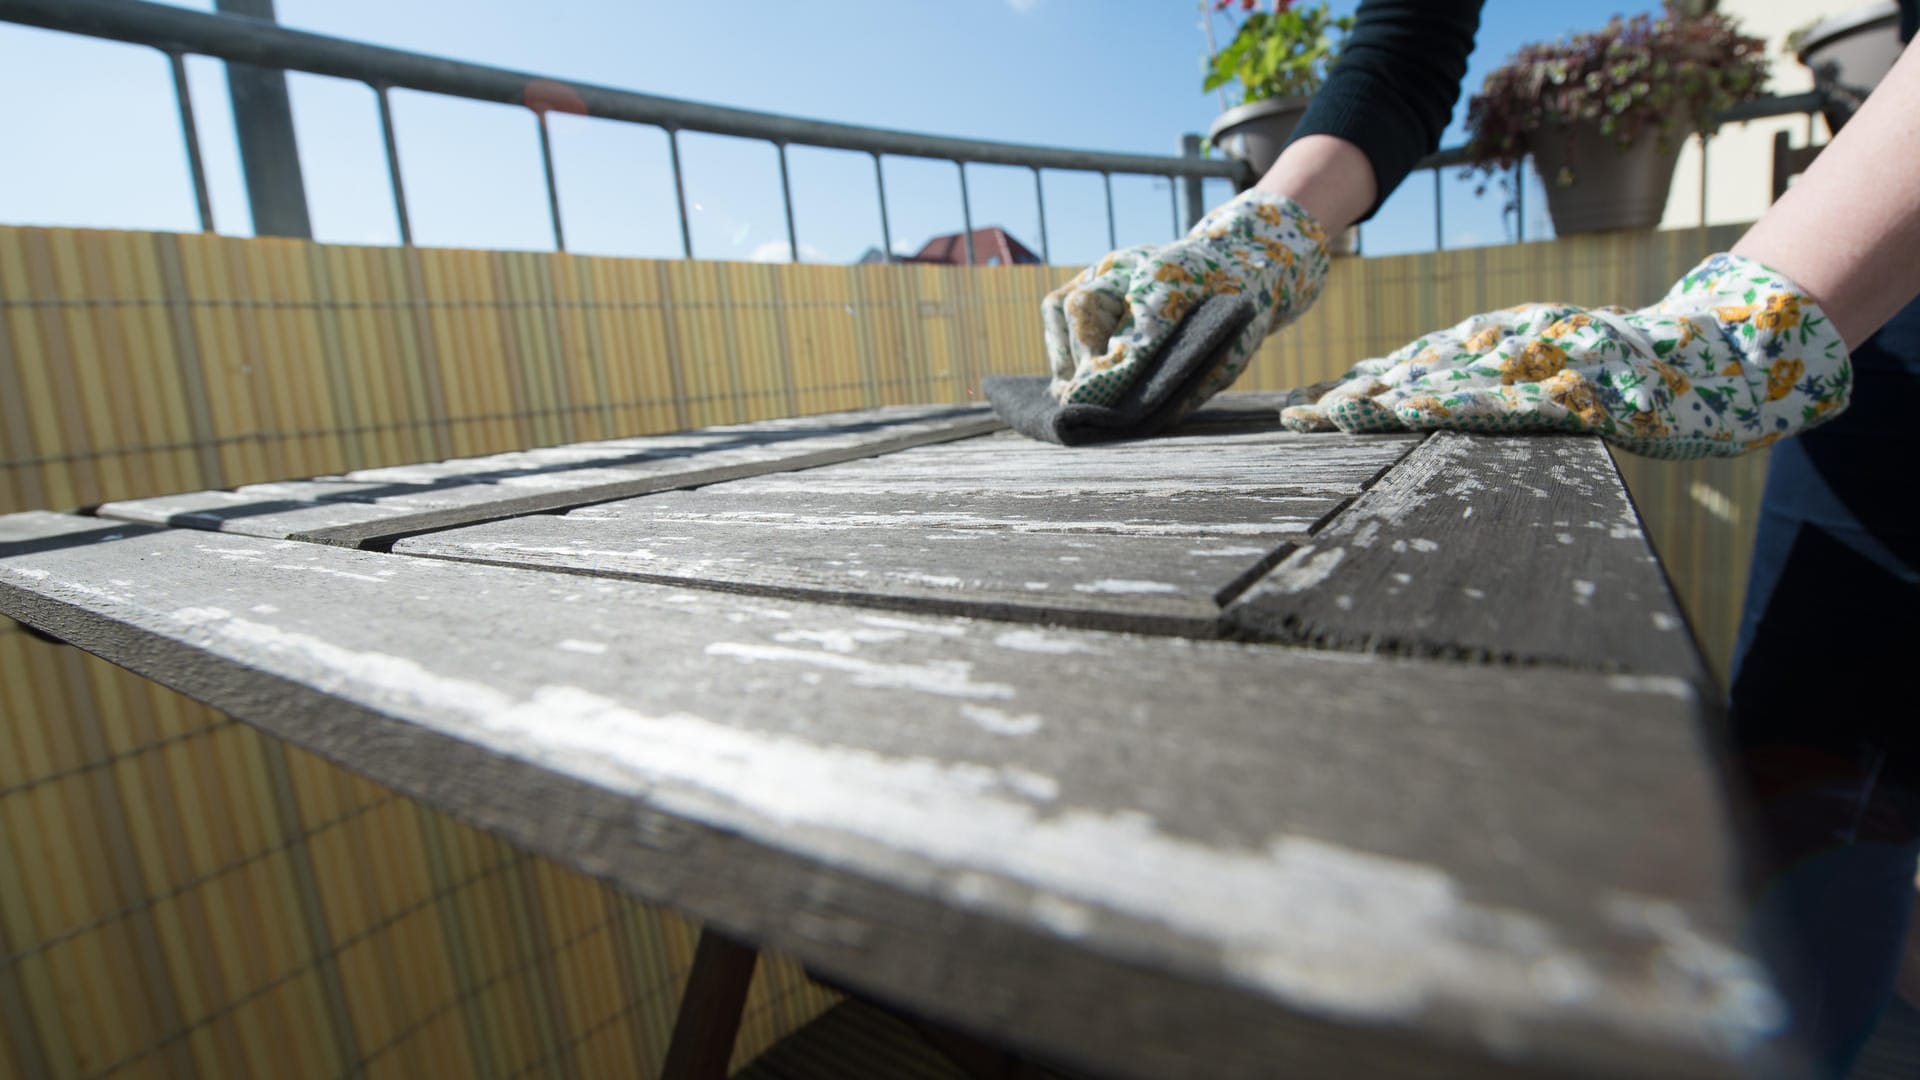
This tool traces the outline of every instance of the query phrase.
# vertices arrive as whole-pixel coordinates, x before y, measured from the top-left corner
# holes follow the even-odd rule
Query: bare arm
[[[1352,34],[1323,87],[1315,95],[1298,127],[1296,137],[1257,185],[1258,189],[1294,200],[1334,235],[1367,216],[1438,143],[1457,101],[1480,20],[1483,0],[1361,0],[1354,14]]]
[[[1375,203],[1377,185],[1373,168],[1367,156],[1353,143],[1331,135],[1308,135],[1288,145],[1256,187],[1260,190],[1290,198],[1313,215],[1332,236],[1350,226]]]
[[[1810,294],[1832,320],[1849,349],[1856,347],[1920,292],[1920,48],[1908,47],[1885,79],[1807,171],[1734,246],[1733,253],[1751,258],[1786,275]]]
[[[1833,320],[1849,348],[1856,347],[1920,292],[1920,48],[1909,47],[1883,82],[1814,164],[1735,246],[1732,251],[1776,269],[1807,290]],[[1378,189],[1369,159],[1350,142],[1331,136],[1314,134],[1289,145],[1256,187],[1294,199],[1334,234],[1353,223],[1374,203]]]

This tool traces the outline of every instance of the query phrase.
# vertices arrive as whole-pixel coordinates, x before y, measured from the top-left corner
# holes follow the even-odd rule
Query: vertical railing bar
[[[665,125],[664,129],[669,139],[670,159],[676,194],[676,202],[683,245],[683,256],[688,259],[694,258],[680,155],[677,139],[677,128]]]
[[[536,113],[542,161],[556,250],[562,252],[566,251],[554,166],[552,156],[546,109],[536,109]]]
[[[1172,235],[1174,240],[1180,239],[1182,235],[1180,215],[1180,204],[1178,190],[1178,182],[1174,176],[1170,175],[1167,178],[1169,186],[1173,230]]]
[[[963,228],[964,246],[967,265],[975,265],[975,250],[970,209],[970,202],[964,161],[955,160],[959,173],[961,198],[963,213]]]
[[[1198,176],[1188,176],[1184,178],[1185,192],[1185,213],[1183,223],[1186,229],[1191,229],[1204,215],[1204,179]],[[1182,157],[1192,161],[1202,157],[1200,136],[1192,134],[1181,135],[1180,144]]]
[[[790,251],[790,262],[797,263],[801,261],[797,239],[786,149],[786,143],[776,142],[780,168],[780,175],[786,227]]]
[[[1700,135],[1700,181],[1699,188],[1700,210],[1699,227],[1704,230],[1708,225],[1708,148],[1711,137],[1703,131]]]
[[[1441,169],[1432,168],[1435,221],[1435,251],[1444,250],[1443,208]]]
[[[1042,263],[1051,264],[1049,244],[1045,218],[1044,194],[1041,170],[1036,166],[1031,168],[1034,175],[1040,239],[1042,250]]]
[[[1111,183],[1111,173],[1102,172],[1106,203],[1107,219],[1109,230],[1109,249],[1118,249],[1117,232]]]
[[[168,51],[170,61],[191,180],[194,190],[201,232],[212,232],[213,226],[210,199],[186,74],[183,55],[176,51]]]
[[[391,188],[393,197],[401,245],[410,247],[413,243],[409,215],[397,152],[397,142],[389,98],[389,88],[385,83],[369,84],[376,94]]]
[[[890,224],[884,182],[884,173],[881,155],[877,152],[871,152],[874,164],[883,238],[883,261],[890,264],[895,260],[891,241]]]
[[[1525,205],[1526,161],[1524,156],[1516,163],[1515,174],[1516,243],[1525,242]]]

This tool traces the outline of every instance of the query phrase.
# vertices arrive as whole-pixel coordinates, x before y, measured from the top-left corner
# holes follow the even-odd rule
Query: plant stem
[[[1198,6],[1202,19],[1201,24],[1206,36],[1209,50],[1208,59],[1210,63],[1217,54],[1218,50],[1212,24],[1212,13],[1208,5],[1208,0],[1198,0]],[[1223,88],[1217,91],[1220,99],[1222,111],[1226,111],[1228,107],[1226,94]]]

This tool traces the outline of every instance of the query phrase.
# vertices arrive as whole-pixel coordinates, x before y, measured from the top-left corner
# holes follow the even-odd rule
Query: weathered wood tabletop
[[[1737,938],[1733,835],[1712,762],[1715,692],[1604,446],[1591,438],[1296,435],[1278,431],[1270,399],[1233,394],[1159,440],[1072,450],[1021,440],[976,407],[891,408],[606,442],[105,505],[89,516],[33,512],[0,519],[0,611],[549,856],[803,962],[840,985],[1072,1069],[1112,1076],[1738,1075],[1774,1018],[1771,992]]]

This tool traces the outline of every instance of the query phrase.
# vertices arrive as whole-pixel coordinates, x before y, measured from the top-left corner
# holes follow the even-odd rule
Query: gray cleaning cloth
[[[1112,406],[1059,403],[1049,391],[1049,376],[997,376],[984,379],[983,390],[998,416],[1014,429],[1032,438],[1072,446],[1112,440],[1149,437],[1167,428],[1183,413],[1182,406],[1198,390],[1217,355],[1252,321],[1255,313],[1251,300],[1241,295],[1214,295],[1203,300],[1173,331],[1164,345],[1160,361]]]

